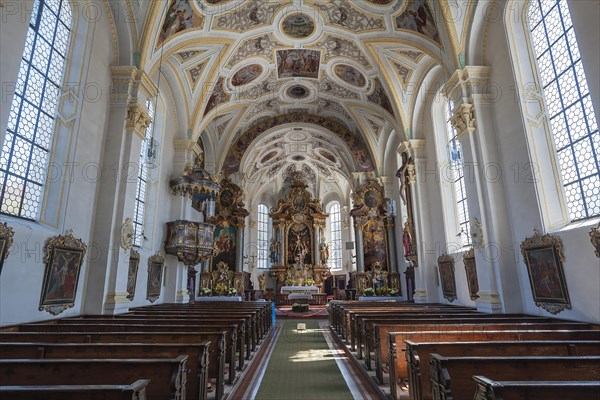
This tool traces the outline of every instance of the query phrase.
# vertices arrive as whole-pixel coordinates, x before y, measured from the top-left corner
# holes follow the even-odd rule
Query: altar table
[[[281,289],[281,294],[301,293],[304,294],[316,294],[320,291],[318,287],[314,286],[282,286]]]

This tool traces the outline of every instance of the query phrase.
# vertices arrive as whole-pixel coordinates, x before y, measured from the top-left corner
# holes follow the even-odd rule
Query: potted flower
[[[395,288],[391,288],[390,290],[389,288],[388,295],[391,296],[398,296],[399,292],[399,290]]]
[[[304,304],[294,303],[292,306],[292,311],[298,313],[305,312],[309,311],[309,306],[308,304]]]
[[[314,284],[314,280],[311,278],[306,279],[306,282],[305,282],[307,286],[312,286]]]
[[[236,296],[238,294],[236,289],[232,287],[233,288],[229,288],[226,293],[227,293],[228,296]]]
[[[369,297],[371,297],[375,295],[375,290],[372,288],[370,287],[363,290],[363,295]]]
[[[388,290],[384,287],[380,287],[375,290],[377,296],[387,296],[388,294]]]
[[[211,296],[212,294],[212,290],[210,288],[206,287],[200,289],[200,296]]]
[[[295,284],[295,280],[291,278],[287,279],[286,282],[287,286],[294,286]]]
[[[218,283],[220,284],[217,284],[214,290],[217,295],[221,296],[225,295],[227,291],[227,287],[222,283]]]

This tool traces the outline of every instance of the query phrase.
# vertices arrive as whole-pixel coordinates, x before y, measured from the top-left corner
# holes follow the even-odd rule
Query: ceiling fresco
[[[455,69],[453,45],[445,32],[447,28],[439,1],[415,0],[171,0],[154,4],[147,41],[140,58],[148,71],[156,71],[160,63],[175,106],[180,134],[190,132],[193,138],[210,136],[215,139],[208,141],[218,166],[229,172],[240,170],[243,157],[268,130],[280,125],[303,123],[317,125],[339,139],[351,156],[346,164],[356,171],[377,171],[381,166],[381,153],[390,135],[399,135],[403,141],[412,124],[417,95],[409,89],[419,86],[430,72],[441,65],[448,69]],[[260,153],[270,169],[279,164],[281,172],[288,163],[304,163],[317,173],[334,159],[340,160],[334,149],[319,151],[301,161],[286,157],[277,163],[281,155],[272,151]]]

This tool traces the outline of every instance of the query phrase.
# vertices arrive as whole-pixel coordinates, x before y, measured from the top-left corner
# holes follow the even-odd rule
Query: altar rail
[[[312,299],[308,300],[308,304],[313,305],[327,305],[327,294],[323,293],[319,293],[317,294],[312,294]],[[277,305],[291,305],[300,301],[292,300],[288,299],[288,294],[275,294],[275,301]]]

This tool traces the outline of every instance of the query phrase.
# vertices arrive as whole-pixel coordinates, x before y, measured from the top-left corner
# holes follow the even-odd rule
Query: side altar
[[[285,198],[279,200],[276,208],[268,215],[272,218],[274,234],[270,249],[271,269],[270,276],[276,280],[275,293],[283,293],[281,288],[300,288],[313,287],[318,289],[318,293],[323,292],[323,281],[330,276],[330,271],[327,266],[328,256],[328,247],[324,233],[328,214],[324,212],[320,201],[313,198],[300,173],[294,173],[290,190]]]

